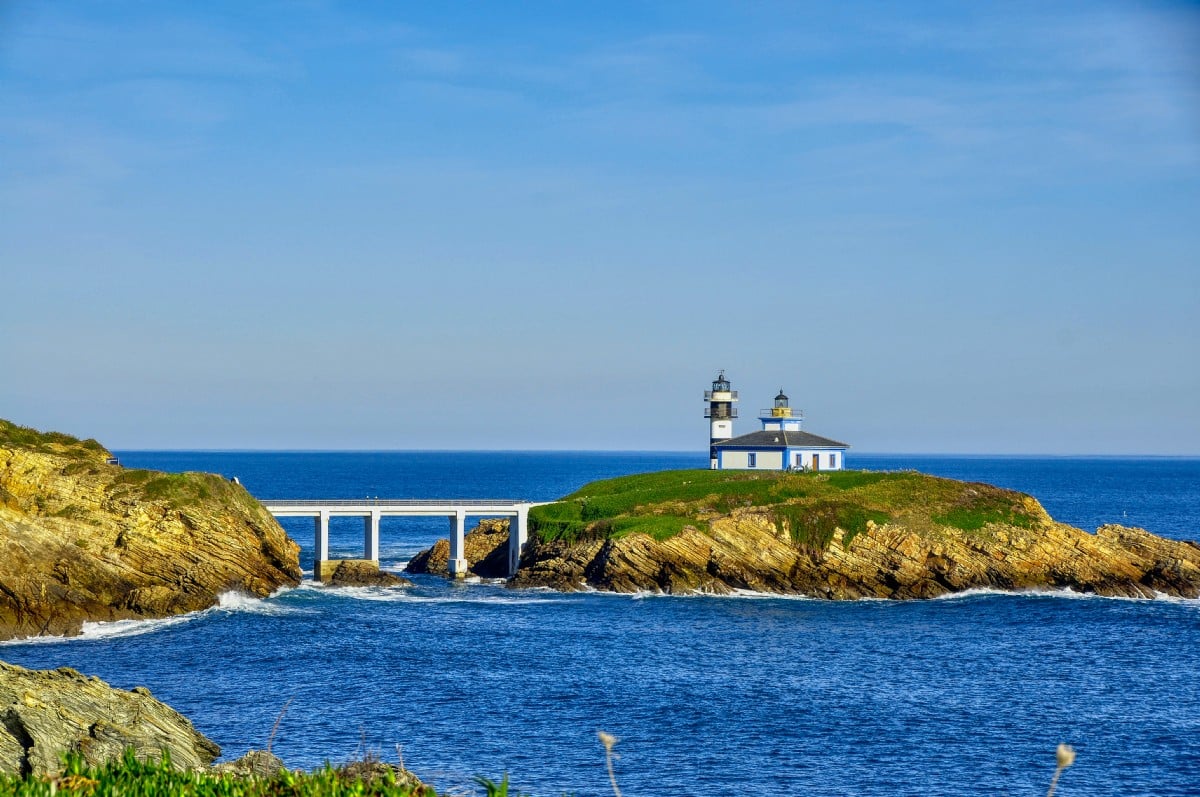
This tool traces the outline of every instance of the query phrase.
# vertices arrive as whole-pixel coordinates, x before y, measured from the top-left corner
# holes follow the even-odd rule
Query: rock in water
[[[140,759],[159,759],[166,750],[173,764],[180,769],[206,768],[220,753],[219,746],[195,730],[190,721],[140,687],[127,691],[115,689],[98,678],[88,677],[68,668],[51,671],[35,671],[0,662],[0,772],[21,775],[46,775],[60,770],[62,753],[78,750],[89,763],[98,764],[120,758],[126,748],[132,748]]]
[[[95,441],[81,441],[62,434],[43,434],[0,420],[0,638],[78,634],[83,622],[159,617],[203,609],[215,605],[221,592],[238,591],[263,598],[281,586],[299,584],[298,548],[268,512],[240,486],[216,475],[197,473],[171,474],[108,465],[109,453]]]
[[[502,518],[482,519],[474,529],[464,536],[464,555],[469,565],[469,572],[482,578],[504,578],[508,576],[508,553],[507,549],[509,520]],[[448,576],[449,540],[437,540],[434,546],[419,553],[407,564],[406,571],[410,573]]]
[[[360,586],[380,586],[384,587],[399,586],[413,586],[411,581],[379,569],[378,565],[373,562],[360,560],[343,560],[338,564],[328,582],[328,586],[335,587]]]

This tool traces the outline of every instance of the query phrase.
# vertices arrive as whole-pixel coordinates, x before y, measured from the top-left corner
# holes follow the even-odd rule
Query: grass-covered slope
[[[979,483],[966,483],[913,472],[838,471],[829,473],[701,470],[677,470],[634,475],[595,482],[553,504],[535,508],[530,515],[530,526],[543,542],[614,539],[640,532],[662,542],[689,526],[705,531],[710,521],[739,509],[758,508],[769,514],[780,531],[786,531],[796,543],[824,549],[838,527],[844,530],[843,545],[867,528],[867,523],[901,522],[912,528],[949,527],[970,533],[994,524],[1028,528],[1048,518],[1035,501],[1024,494]]]

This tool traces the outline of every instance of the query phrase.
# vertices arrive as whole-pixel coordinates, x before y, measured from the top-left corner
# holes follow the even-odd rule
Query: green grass
[[[66,756],[64,773],[56,778],[21,777],[13,775],[0,775],[0,797],[49,797],[53,795],[82,795],[134,797],[182,796],[209,797],[408,797],[435,795],[434,790],[425,787],[400,785],[391,774],[369,781],[350,776],[330,766],[310,773],[296,773],[285,770],[271,777],[249,777],[201,772],[181,772],[174,769],[166,756],[162,761],[139,762],[130,750],[122,759],[99,767],[90,766],[77,754]],[[507,779],[487,791],[500,797],[507,792]]]
[[[837,472],[806,472],[679,470],[634,475],[593,482],[555,503],[532,509],[529,529],[543,541],[561,540],[568,542],[613,539],[640,532],[659,540],[670,538],[689,525],[704,531],[712,519],[743,509],[762,511],[773,519],[779,532],[788,534],[796,545],[813,550],[825,550],[840,527],[845,546],[871,522],[881,525],[897,521],[920,531],[945,526],[973,532],[993,523],[1030,527],[1038,521],[1025,505],[1023,494],[986,485],[939,478],[912,471],[894,472],[841,471]]]
[[[845,533],[842,540],[843,547],[848,547],[854,536],[866,530],[869,520],[881,525],[891,520],[888,513],[842,502],[822,501],[806,504],[789,504],[776,507],[773,513],[776,527],[780,532],[787,531],[794,542],[802,547],[818,551],[824,551],[833,539],[836,529],[841,528]]]
[[[1034,520],[1026,514],[1006,506],[984,506],[970,506],[954,507],[943,513],[933,517],[936,522],[966,531],[977,531],[992,523],[1027,528],[1034,526]]]
[[[58,432],[44,432],[14,424],[6,420],[0,419],[0,447],[21,448],[43,453],[56,453],[76,456],[86,459],[95,459],[109,456],[109,452],[98,442],[91,439],[83,440]]]
[[[245,490],[218,475],[199,472],[169,473],[139,469],[124,469],[112,482],[111,491],[114,497],[142,499],[164,503],[174,508],[184,508],[212,501],[237,503],[247,509],[251,509],[258,504]]]

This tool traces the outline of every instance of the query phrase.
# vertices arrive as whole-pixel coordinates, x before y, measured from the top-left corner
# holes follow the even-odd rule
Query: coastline
[[[385,751],[401,743],[407,761],[440,788],[474,789],[473,775],[509,770],[525,793],[598,793],[603,785],[580,776],[596,765],[594,727],[606,727],[622,739],[621,787],[645,793],[680,793],[679,773],[700,773],[719,788],[755,788],[766,794],[783,782],[813,794],[834,794],[825,772],[841,771],[840,782],[877,783],[881,772],[836,754],[850,743],[868,755],[891,755],[885,739],[857,739],[850,725],[829,725],[823,715],[886,730],[901,721],[911,770],[1007,783],[999,764],[1039,760],[1059,739],[1080,740],[1077,718],[1063,707],[1094,714],[1076,788],[1103,795],[1113,766],[1131,783],[1178,784],[1188,766],[1167,761],[1108,717],[1133,716],[1155,705],[1163,735],[1190,749],[1176,730],[1186,725],[1191,693],[1174,689],[1167,704],[1163,673],[1187,671],[1195,604],[1189,601],[1102,599],[1068,593],[962,594],[926,601],[861,600],[841,602],[751,595],[712,600],[661,600],[663,596],[511,590],[494,583],[458,585],[422,575],[411,592],[325,590],[304,584],[265,601],[283,612],[215,612],[158,631],[114,638],[3,646],[0,657],[37,668],[72,664],[125,687],[144,682],[226,748],[230,757],[263,743],[287,695],[301,695],[280,726],[274,750],[290,765],[306,768],[353,756],[365,727],[367,745]],[[1106,470],[1058,470],[1060,461],[1030,475],[1051,485],[1037,494],[1050,505],[1058,485],[1109,481],[1127,488],[1124,494],[1084,492],[1086,511],[1146,513],[1156,531],[1161,517],[1191,529],[1190,514],[1160,515],[1163,507],[1188,506],[1171,471],[1151,482],[1105,477]],[[461,487],[467,457],[420,459],[420,469],[405,470],[403,455],[388,455],[372,471],[356,456],[314,460],[309,476],[327,485],[335,469],[352,481],[372,480],[383,494],[393,465],[405,474],[429,474],[394,485],[427,495],[441,479]],[[399,564],[446,531],[443,523],[395,521],[384,528],[382,559]],[[693,740],[719,739],[738,750],[722,768],[696,763]],[[998,718],[1015,709],[1041,718],[1029,737],[1015,739],[999,727]],[[302,483],[269,455],[255,458],[279,481],[275,494],[295,495]],[[468,730],[512,716],[522,716],[517,734],[489,740]],[[332,544],[353,552],[361,543],[361,523],[346,522],[333,527]],[[966,723],[973,739],[1004,745],[1005,755],[983,757],[958,734]],[[762,748],[758,733],[770,733],[790,746],[789,766]],[[931,712],[896,695],[926,695],[932,706],[953,699],[955,712]],[[549,492],[556,479],[586,481],[591,471],[556,475],[561,457],[545,467]],[[1138,635],[1140,655],[1132,661],[1109,634]],[[1099,679],[1123,685],[1121,693],[1094,694],[1078,686]],[[311,541],[311,521],[284,525],[306,550]],[[689,700],[692,724],[671,713],[682,694]],[[942,764],[947,754],[976,762],[970,771]],[[661,716],[653,735],[642,732],[637,716]],[[523,749],[545,750],[532,768]],[[1022,685],[1001,702],[1005,683]],[[726,780],[730,766],[750,776]],[[218,457],[205,469],[225,471]],[[632,692],[637,702],[613,700]],[[568,674],[544,679],[543,670]],[[237,712],[211,705],[217,699]]]

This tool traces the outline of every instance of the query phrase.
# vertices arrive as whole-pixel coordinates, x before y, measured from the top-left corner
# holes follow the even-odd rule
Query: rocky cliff
[[[77,634],[84,621],[158,617],[213,607],[222,591],[239,591],[262,597],[282,586],[299,584],[298,548],[268,512],[240,486],[213,474],[167,474],[106,464],[110,454],[95,441],[82,441],[60,434],[43,434],[0,420],[0,639],[41,635]]]
[[[624,592],[641,591],[725,593],[737,589],[841,599],[870,598],[926,598],[974,588],[1023,589],[1068,588],[1105,595],[1147,597],[1160,593],[1190,597],[1200,596],[1200,546],[1120,526],[1103,526],[1094,535],[1053,520],[1033,497],[1013,491],[908,472],[807,474],[678,471],[600,481],[557,503],[531,512],[531,538],[512,586],[547,586],[562,590],[589,588]]]
[[[167,750],[174,765],[185,770],[206,767],[220,754],[220,747],[195,730],[190,721],[140,687],[127,691],[112,688],[102,681],[67,668],[52,671],[34,671],[0,662],[0,772],[24,775],[45,775],[61,769],[60,754],[77,750],[92,765],[119,758],[128,747],[140,758],[158,759]]]

